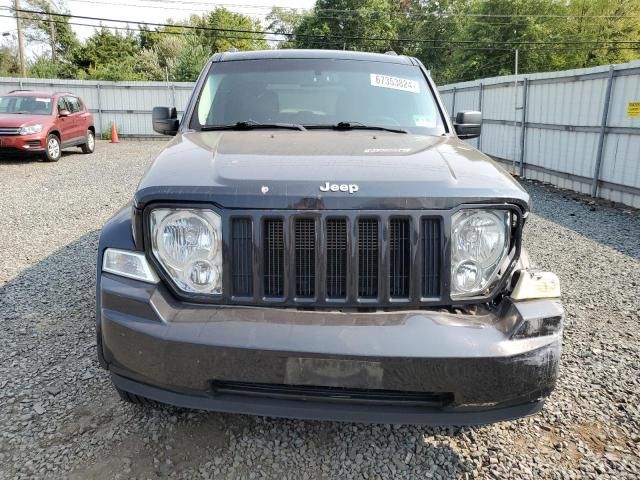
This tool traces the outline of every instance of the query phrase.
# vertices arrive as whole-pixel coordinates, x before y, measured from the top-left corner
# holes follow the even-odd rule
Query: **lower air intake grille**
[[[390,220],[389,243],[390,264],[389,287],[390,296],[396,298],[408,298],[409,294],[411,263],[410,224],[409,219],[402,219],[394,218]]]
[[[433,218],[424,218],[422,224],[423,261],[422,276],[422,296],[426,298],[438,297],[440,294],[440,253],[441,249],[440,230],[440,223],[439,219]]]
[[[358,223],[358,296],[362,298],[376,298],[378,294],[378,266],[379,256],[378,221],[375,219],[361,219]]]
[[[296,297],[313,297],[315,294],[315,276],[316,278],[315,265],[316,240],[315,221],[312,219],[298,219],[295,223],[295,255],[296,277]]]
[[[213,381],[211,386],[214,395],[238,395],[265,398],[273,398],[293,400],[317,400],[325,402],[332,402],[366,404],[416,406],[429,407],[443,407],[451,403],[455,399],[452,392],[407,392],[391,390],[371,389],[358,389],[335,387],[253,383],[218,381]]]
[[[345,219],[328,219],[326,226],[326,238],[327,250],[326,254],[327,260],[327,298],[341,299],[346,297],[347,265],[347,223]]]
[[[252,278],[253,272],[253,264],[252,224],[250,218],[235,218],[232,222],[232,263],[233,295],[238,296],[249,296],[253,295],[253,285]]]
[[[267,219],[264,223],[264,293],[266,297],[284,297],[284,243],[283,220],[277,219]]]

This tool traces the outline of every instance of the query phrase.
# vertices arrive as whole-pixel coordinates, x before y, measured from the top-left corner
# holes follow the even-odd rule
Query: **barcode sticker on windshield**
[[[44,102],[47,103],[51,102],[51,99],[49,98],[36,98],[36,101],[40,102]]]
[[[405,91],[416,93],[420,93],[419,83],[417,81],[413,80],[390,76],[371,73],[370,76],[370,85],[378,87],[387,88]]]

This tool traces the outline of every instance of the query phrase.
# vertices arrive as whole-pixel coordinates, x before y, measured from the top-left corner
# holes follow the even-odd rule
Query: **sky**
[[[163,23],[169,18],[177,21],[188,17],[192,14],[201,14],[211,10],[219,5],[235,12],[246,14],[255,18],[263,19],[273,6],[304,9],[311,8],[315,2],[311,0],[247,0],[243,2],[239,0],[222,0],[218,2],[214,2],[203,0],[106,0],[58,0],[57,4],[64,3],[71,14],[131,21],[133,27],[138,22],[150,22]],[[0,33],[9,32],[15,36],[16,26],[15,19],[0,17]],[[79,38],[84,39],[92,34],[96,27],[73,26]],[[45,47],[36,45],[27,45],[28,56],[33,56]],[[0,7],[9,7],[13,2],[9,0],[0,0]],[[71,21],[99,25],[98,22],[77,19]],[[9,11],[5,9],[0,9],[0,15],[10,15]],[[109,25],[106,21],[104,25]],[[114,24],[119,26],[123,24]]]

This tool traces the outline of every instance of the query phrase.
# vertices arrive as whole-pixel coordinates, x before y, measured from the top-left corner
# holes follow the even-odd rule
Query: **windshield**
[[[264,60],[231,61],[214,63],[206,79],[190,126],[195,129],[211,126],[230,125],[239,122],[279,123],[309,126],[330,126],[343,122],[371,126],[381,126],[401,129],[414,133],[429,135],[440,135],[446,132],[443,120],[430,88],[420,68],[416,66],[369,61],[318,59],[270,59]]]
[[[0,99],[0,114],[18,114],[41,115],[50,115],[52,111],[53,102],[52,98],[32,96],[2,96]]]

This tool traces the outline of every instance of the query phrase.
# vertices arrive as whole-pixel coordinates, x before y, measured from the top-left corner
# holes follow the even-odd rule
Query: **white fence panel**
[[[23,89],[52,92],[68,92],[80,96],[94,115],[96,128],[99,133],[103,132],[115,122],[123,137],[162,137],[152,131],[151,114],[152,106],[165,105],[176,106],[180,114],[184,111],[193,87],[193,83],[183,82],[116,82],[96,81],[0,78],[0,95],[5,94],[12,90]]]
[[[513,76],[498,77],[443,86],[440,90],[447,108],[455,107],[456,111],[477,109],[481,102],[483,115],[482,135],[477,144],[481,150],[497,159],[515,167],[510,169],[515,173],[583,193],[587,193],[640,208],[640,116],[629,115],[628,106],[630,102],[640,102],[640,61],[626,64],[565,71],[520,75],[515,86]],[[479,99],[475,104],[467,99]]]

